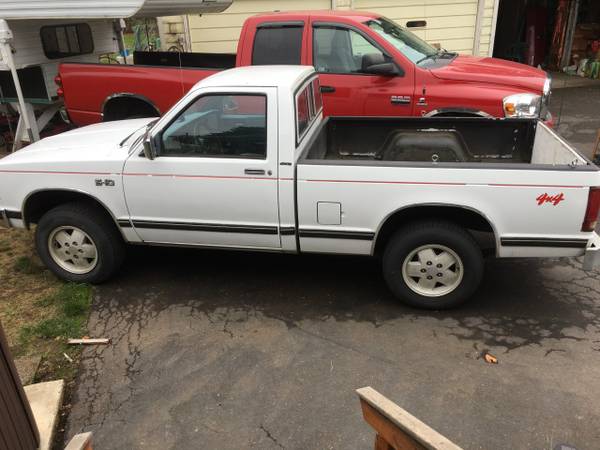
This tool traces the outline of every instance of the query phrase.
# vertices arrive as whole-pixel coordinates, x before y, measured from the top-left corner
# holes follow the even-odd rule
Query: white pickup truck
[[[524,119],[323,117],[318,79],[312,68],[295,66],[242,67],[221,72],[200,82],[160,119],[137,119],[93,125],[45,139],[0,160],[0,213],[6,227],[27,227],[36,223],[36,244],[41,259],[58,276],[67,280],[97,283],[109,278],[123,261],[126,244],[213,247],[295,253],[305,252],[380,256],[385,280],[394,294],[409,305],[436,309],[454,306],[471,297],[482,279],[485,254],[501,257],[567,257],[585,255],[584,267],[589,270],[600,263],[600,238],[594,231],[600,205],[600,170],[542,123]]]

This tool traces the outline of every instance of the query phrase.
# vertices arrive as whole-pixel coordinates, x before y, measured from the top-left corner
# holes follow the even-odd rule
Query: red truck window
[[[343,28],[321,26],[314,28],[314,64],[315,68],[318,72],[339,74],[358,73],[362,72],[362,57],[367,54],[378,54],[384,56],[383,52],[372,44],[360,34],[352,30]]]
[[[255,37],[252,58],[252,65],[273,65],[277,64],[290,65],[299,65],[301,62],[301,55],[303,24],[289,25],[261,27],[257,29]]]

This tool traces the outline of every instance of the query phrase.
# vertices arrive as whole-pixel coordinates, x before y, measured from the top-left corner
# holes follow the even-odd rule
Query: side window
[[[94,49],[91,29],[88,24],[82,23],[80,24],[74,24],[51,26],[45,26],[40,29],[40,35],[45,56],[49,59],[54,59],[92,53]]]
[[[162,133],[160,156],[237,158],[266,159],[267,151],[267,128],[266,124],[267,102],[266,95],[240,95],[212,94],[200,97],[190,104]]]
[[[360,73],[362,69],[362,64],[363,56],[369,54],[377,54],[384,57],[383,53],[360,34],[350,29],[338,28],[315,27],[313,38],[314,45],[313,52],[313,62],[317,72],[343,74]]]
[[[320,90],[320,83],[318,78],[315,78],[312,83],[313,87],[312,86],[314,98],[315,112],[315,113],[319,113],[323,107],[321,91]]]
[[[303,26],[299,25],[295,26],[267,27],[262,28],[258,28],[255,37],[252,58],[252,65],[274,65],[278,64],[289,65],[299,65],[301,62],[301,54]]]
[[[296,100],[297,124],[297,132],[298,140],[301,138],[308,127],[311,119],[310,115],[309,100],[308,88],[305,88],[297,95]]]
[[[316,77],[311,80],[306,82],[298,92],[295,97],[296,111],[296,131],[297,143],[301,140],[307,130],[314,121],[316,117],[322,108],[322,100],[319,85],[319,81]]]

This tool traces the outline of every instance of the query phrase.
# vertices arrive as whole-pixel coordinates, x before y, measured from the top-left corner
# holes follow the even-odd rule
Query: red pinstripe
[[[173,174],[149,173],[124,173],[98,172],[57,171],[35,170],[20,170],[0,169],[0,173],[22,173],[45,174],[74,175],[84,175],[143,176],[162,177],[185,178],[219,179],[268,180],[293,181],[293,178],[247,177],[249,176],[223,176],[201,175]],[[336,180],[314,179],[307,179],[299,181],[313,182],[336,183],[375,184],[427,185],[456,186],[477,185],[482,186],[505,187],[522,187],[545,188],[571,188],[575,189],[588,187],[580,185],[547,185],[525,184],[508,184],[494,183],[484,184],[457,182],[432,182],[410,181],[390,181],[368,180]]]

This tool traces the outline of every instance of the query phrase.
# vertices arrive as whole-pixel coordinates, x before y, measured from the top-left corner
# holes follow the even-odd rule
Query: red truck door
[[[367,54],[378,54],[387,59],[391,58],[377,42],[361,30],[351,25],[318,21],[313,21],[311,25],[312,29],[312,46],[308,45],[310,58],[320,77],[321,89],[323,95],[325,115],[409,116],[413,115],[414,71],[410,68],[401,68],[401,74],[391,76],[374,75],[362,72],[362,57]]]

